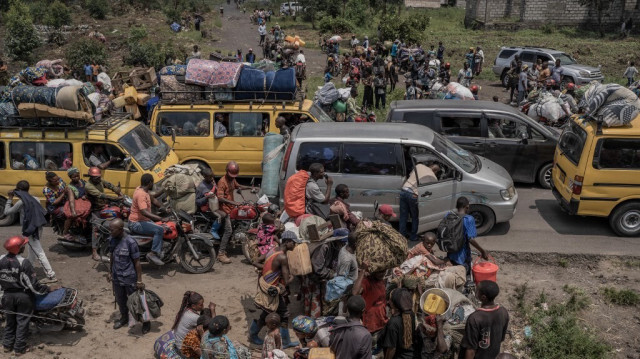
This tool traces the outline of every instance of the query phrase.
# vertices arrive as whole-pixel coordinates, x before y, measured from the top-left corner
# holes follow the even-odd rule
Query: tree
[[[106,64],[108,56],[107,55],[107,50],[104,44],[94,38],[84,37],[70,45],[65,54],[65,57],[71,69],[79,71],[82,71],[84,64],[95,62],[99,64]]]
[[[71,13],[68,7],[63,3],[57,0],[49,5],[48,10],[45,16],[44,21],[45,24],[53,27],[56,29],[60,29],[62,26],[69,25],[72,23]]]
[[[5,17],[7,30],[6,49],[9,55],[15,60],[19,60],[29,62],[35,49],[40,45],[40,41],[37,35],[28,7],[19,0],[11,0],[9,11],[6,13]]]
[[[110,8],[108,0],[86,0],[86,7],[89,12],[91,17],[101,20],[105,19],[108,13]]]
[[[605,10],[608,10],[612,1],[613,0],[580,0],[580,4],[584,6],[588,6],[588,7],[596,12],[598,30],[601,37],[604,37],[604,30],[602,26],[602,20]]]

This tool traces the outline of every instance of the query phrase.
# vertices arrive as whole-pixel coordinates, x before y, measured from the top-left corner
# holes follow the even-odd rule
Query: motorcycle
[[[83,301],[78,298],[78,290],[71,288],[61,288],[44,295],[39,295],[35,296],[35,303],[33,315],[31,321],[39,330],[48,331],[60,331],[64,329],[75,330],[82,330],[85,323],[84,314]],[[0,292],[0,299],[2,296],[2,292]]]
[[[68,240],[62,236],[64,225],[64,221],[52,221],[52,226],[53,230],[58,236],[57,240],[59,244],[68,249],[80,249],[91,248],[92,231],[95,230],[91,224],[92,223],[89,217],[87,221],[84,225],[73,225],[69,230],[69,231],[74,240]],[[116,218],[125,219],[129,217],[132,200],[129,196],[124,195],[122,199],[114,200],[111,201],[112,203],[104,207],[99,213],[99,219],[103,219],[108,220]]]
[[[207,232],[203,233],[194,233],[194,217],[181,210],[177,212],[170,208],[169,211],[171,220],[165,223],[156,223],[166,228],[163,240],[163,255],[160,259],[167,264],[179,258],[180,265],[188,272],[196,274],[208,272],[215,264],[216,254],[212,240],[212,235]],[[92,222],[98,230],[99,242],[98,247],[101,258],[110,258],[108,237],[110,237],[109,220],[99,219]],[[141,256],[141,261],[146,261],[146,254],[151,251],[153,236],[135,234],[131,232],[127,226],[125,230],[138,244]]]
[[[234,208],[229,215],[231,220],[232,228],[232,234],[229,243],[230,248],[234,248],[241,247],[243,254],[250,263],[252,259],[250,248],[251,241],[255,240],[260,222],[261,214],[268,212],[275,214],[278,210],[277,206],[267,202],[263,204],[258,204],[251,201],[246,201],[243,197],[244,202]],[[209,233],[214,223],[217,219],[212,214],[208,213],[199,212],[194,215],[195,223],[195,231],[198,233]],[[220,240],[213,240],[215,244],[220,244]],[[225,230],[222,225],[221,230]],[[241,194],[241,191],[236,192]],[[220,233],[221,238],[223,233]]]

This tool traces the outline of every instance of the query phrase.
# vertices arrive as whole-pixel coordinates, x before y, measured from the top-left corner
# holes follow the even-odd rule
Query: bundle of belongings
[[[203,177],[197,164],[185,164],[183,165],[173,165],[166,169],[164,175],[165,178],[162,183],[162,187],[168,195],[170,206],[177,211],[182,210],[190,214],[196,213],[195,196],[197,185],[202,182]]]
[[[537,93],[537,96],[533,97],[534,101],[529,108],[527,114],[528,116],[537,121],[543,118],[547,119],[550,124],[554,123],[572,113],[571,112],[569,104],[562,100],[560,91],[544,92]],[[530,100],[532,100],[530,95]]]
[[[356,258],[359,266],[366,262],[368,263],[370,272],[376,272],[393,268],[401,264],[407,258],[408,247],[406,239],[398,232],[389,225],[378,221],[363,220],[358,225],[356,229],[358,241],[356,251]]]
[[[199,59],[191,59],[187,65],[174,65],[163,68],[160,72],[160,85],[164,100],[173,101],[187,101],[191,102],[201,100],[217,101],[270,99],[275,100],[293,100],[296,92],[295,70],[291,68],[274,71],[265,71],[272,68],[264,65],[264,70],[252,67],[236,62],[221,62]]]
[[[456,82],[451,82],[442,89],[440,89],[440,92],[444,93],[444,99],[467,100],[473,100],[475,99],[472,92],[466,87]]]
[[[351,87],[337,89],[332,82],[327,82],[321,87],[319,87],[314,96],[314,102],[319,106],[333,119],[338,122],[343,122],[346,120],[347,106],[347,102],[350,97]],[[346,78],[342,81],[346,83]]]
[[[580,102],[579,107],[584,110],[585,114],[594,118],[601,122],[608,127],[615,127],[628,125],[640,112],[640,100],[633,91],[619,84],[608,84],[592,83],[584,95]]]

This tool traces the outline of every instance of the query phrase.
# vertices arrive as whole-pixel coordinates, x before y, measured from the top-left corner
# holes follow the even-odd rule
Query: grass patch
[[[568,265],[568,260],[563,258],[559,260],[558,261],[558,265],[563,268],[566,268]]]
[[[610,303],[623,306],[637,306],[640,302],[640,295],[634,291],[626,289],[621,289],[619,290],[611,287],[607,287],[602,290],[602,294],[606,300]]]
[[[524,340],[530,357],[540,359],[604,359],[610,356],[611,347],[599,338],[593,329],[585,327],[578,319],[578,313],[588,306],[589,301],[583,290],[574,286],[564,285],[563,290],[570,296],[566,301],[557,303],[548,303],[549,299],[543,290],[535,297],[531,292],[526,282],[515,287],[511,298],[517,312],[532,328],[532,336]]]
[[[622,263],[627,267],[634,268],[640,268],[640,260],[627,260]]]

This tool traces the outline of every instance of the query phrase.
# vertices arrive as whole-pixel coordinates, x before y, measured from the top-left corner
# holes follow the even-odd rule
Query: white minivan
[[[293,15],[299,13],[303,8],[301,4],[297,2],[286,2],[281,4],[280,10],[280,14],[283,15]]]
[[[322,163],[327,174],[333,178],[334,186],[345,183],[350,189],[349,202],[353,211],[362,211],[365,217],[373,217],[375,202],[392,205],[397,213],[399,209],[399,196],[409,168],[414,168],[416,163],[438,163],[442,169],[437,182],[419,184],[419,233],[436,228],[446,213],[454,208],[458,197],[465,196],[471,201],[471,214],[475,217],[478,234],[487,234],[496,223],[507,222],[514,216],[518,199],[518,195],[508,172],[496,163],[468,152],[425,126],[403,123],[376,123],[372,124],[352,123],[307,123],[297,126],[293,131],[284,158],[280,175],[280,193],[283,193],[286,180],[299,169],[307,169],[313,163]],[[319,186],[324,187],[324,181],[319,181]]]

